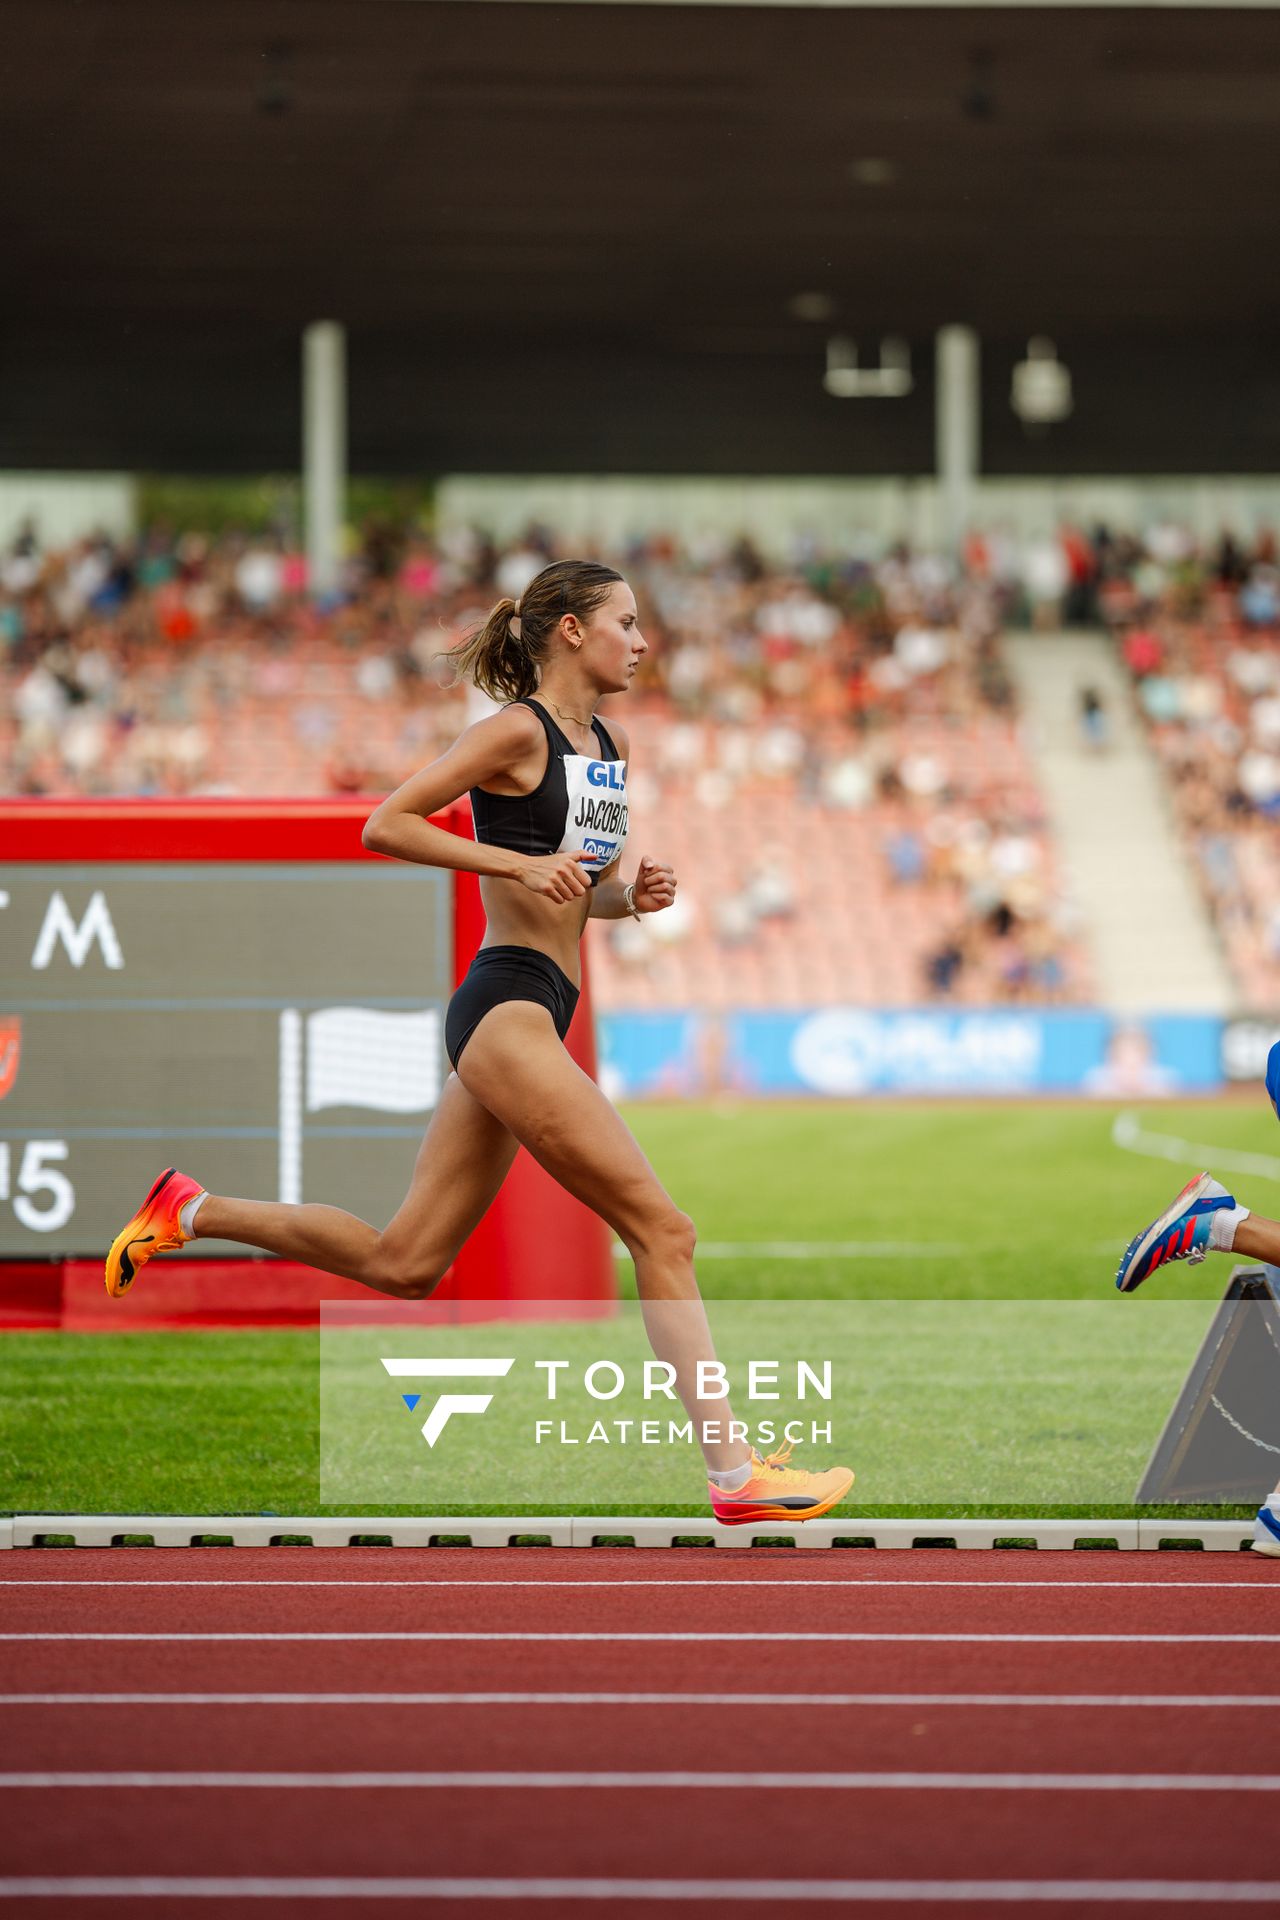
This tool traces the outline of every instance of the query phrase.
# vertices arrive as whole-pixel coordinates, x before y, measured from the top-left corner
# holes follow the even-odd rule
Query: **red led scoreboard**
[[[442,1049],[444,1008],[484,929],[476,878],[388,860],[365,851],[359,837],[375,799],[265,800],[0,800],[0,1325],[135,1326],[191,1322],[265,1323],[312,1318],[319,1298],[371,1295],[357,1285],[220,1241],[200,1240],[119,1304],[106,1300],[101,1270],[108,1244],[162,1167],[175,1163],[212,1190],[249,1198],[329,1202],[384,1227],[407,1192],[419,1144],[449,1068]],[[463,1250],[440,1291],[459,1300],[609,1300],[614,1292],[609,1236],[600,1220],[562,1192],[522,1150],[492,1210]],[[568,1043],[580,1066],[595,1071],[586,981]],[[470,809],[461,802],[435,823],[470,837]]]

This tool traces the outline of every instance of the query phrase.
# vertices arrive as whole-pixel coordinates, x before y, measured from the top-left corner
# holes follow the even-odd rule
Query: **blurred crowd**
[[[1280,607],[1280,574],[1274,537],[1265,531],[1246,541],[1226,529],[1211,542],[1202,542],[1184,525],[1171,519],[1156,522],[1141,536],[1099,523],[1088,529],[1065,523],[1056,533],[1020,543],[998,532],[971,535],[964,556],[965,572],[992,579],[1000,588],[1011,624],[1047,627],[1123,626],[1159,611],[1195,619],[1214,596],[1226,595],[1247,627],[1274,626]]]
[[[1143,563],[1099,597],[1131,679],[1137,706],[1168,777],[1174,810],[1245,1000],[1262,1011],[1280,1005],[1280,569],[1273,537],[1265,534],[1247,545],[1227,535],[1205,552],[1186,537],[1171,539],[1157,566]]]
[[[605,965],[633,998],[645,973],[669,1004],[694,990],[720,954],[761,951],[774,933],[792,950],[822,941],[833,914],[854,913],[849,962],[844,978],[889,1003],[1087,998],[1089,974],[1058,879],[997,638],[1004,623],[1028,615],[1027,584],[1012,577],[998,543],[972,543],[963,569],[899,546],[874,560],[799,550],[785,570],[767,564],[750,542],[648,538],[615,557],[636,590],[650,651],[623,705],[636,757],[634,809],[654,847],[674,846],[692,878],[682,911],[610,929]],[[441,751],[487,703],[457,683],[444,651],[502,593],[516,594],[560,548],[545,528],[501,549],[472,528],[436,538],[373,525],[327,603],[308,598],[303,557],[283,539],[149,531],[129,546],[101,537],[48,553],[28,528],[0,556],[0,792],[114,794],[384,792]]]

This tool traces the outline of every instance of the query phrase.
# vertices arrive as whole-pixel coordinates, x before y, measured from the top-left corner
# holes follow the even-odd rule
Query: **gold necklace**
[[[547,700],[548,705],[562,718],[570,719],[580,726],[585,727],[590,727],[592,723],[592,716],[584,719],[558,707],[548,696],[544,696]]]

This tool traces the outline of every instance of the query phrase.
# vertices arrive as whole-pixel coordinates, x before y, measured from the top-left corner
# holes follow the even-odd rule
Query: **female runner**
[[[646,857],[625,885],[618,872],[627,831],[628,738],[594,717],[601,697],[626,690],[645,649],[633,593],[619,574],[599,564],[568,560],[545,567],[517,602],[501,600],[483,627],[450,656],[486,693],[511,703],[467,728],[450,750],[383,800],[365,825],[364,846],[394,858],[478,874],[488,925],[478,953],[446,1011],[445,1044],[451,1071],[425,1135],[405,1202],[383,1232],[331,1205],[261,1202],[213,1195],[173,1168],[164,1173],[113,1244],[105,1268],[108,1294],[122,1295],[145,1260],[201,1236],[239,1242],[351,1278],[389,1295],[420,1300],[431,1293],[493,1200],[521,1143],[567,1190],[602,1216],[629,1248],[651,1342],[676,1369],[675,1385],[698,1431],[726,1432],[732,1416],[724,1399],[698,1399],[695,1362],[715,1357],[693,1270],[694,1226],[665,1190],[619,1115],[562,1044],[578,998],[579,948],[586,920],[659,912],[673,903],[677,882],[671,867]],[[854,1477],[845,1467],[812,1474],[784,1465],[790,1446],[763,1459],[741,1439],[703,1440],[713,1510],[728,1523],[815,1518],[842,1499]],[[453,835],[426,817],[470,793],[476,840]]]

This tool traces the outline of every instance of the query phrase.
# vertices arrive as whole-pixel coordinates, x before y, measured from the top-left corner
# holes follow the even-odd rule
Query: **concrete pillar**
[[[338,322],[322,321],[308,325],[303,334],[303,459],[305,536],[310,590],[315,596],[331,592],[338,582],[345,503],[347,449],[345,330]]]
[[[980,458],[980,364],[978,335],[971,327],[952,325],[940,329],[936,337],[936,394],[935,443],[943,544],[950,551],[956,551],[971,524]]]

